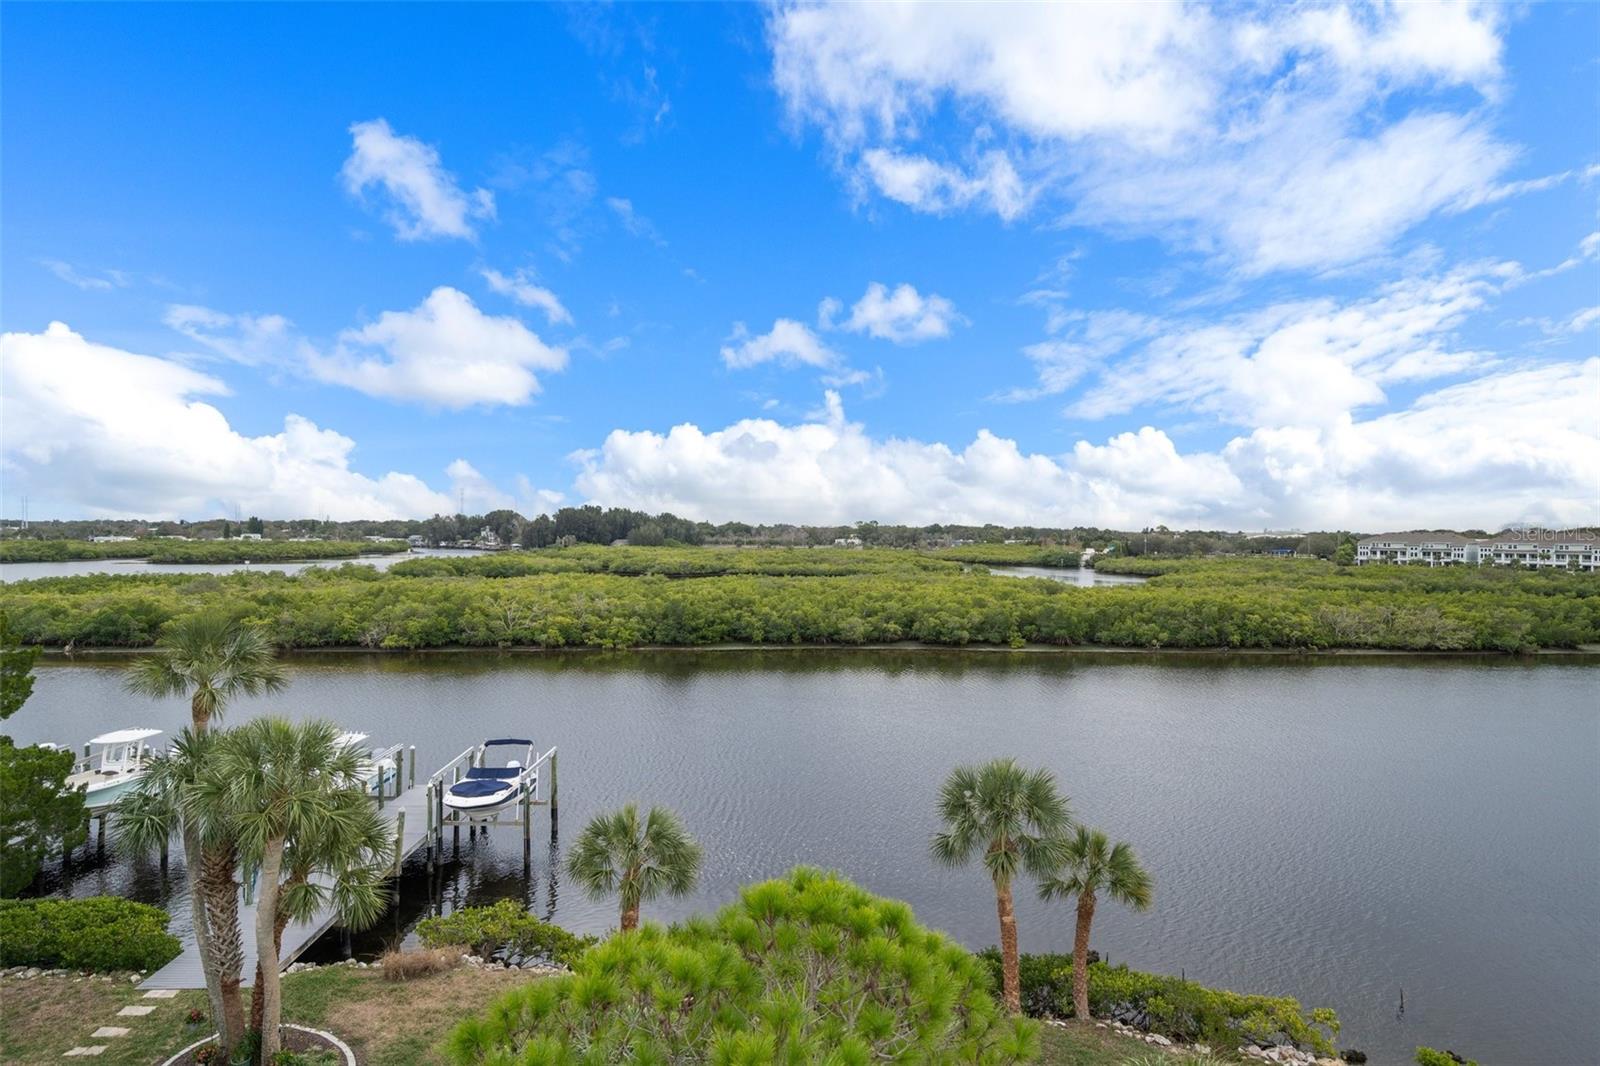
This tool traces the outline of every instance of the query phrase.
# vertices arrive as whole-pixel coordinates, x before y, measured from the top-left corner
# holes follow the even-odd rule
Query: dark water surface
[[[293,575],[307,569],[338,567],[346,564],[364,565],[383,571],[398,562],[428,556],[475,556],[485,552],[471,549],[414,549],[409,552],[307,561],[199,563],[152,563],[144,559],[105,559],[12,563],[0,564],[0,583],[47,578],[83,576],[93,574],[122,575],[173,574],[221,574],[252,571],[279,571]]]
[[[293,683],[283,695],[235,706],[230,722],[265,710],[330,717],[383,743],[416,744],[420,776],[485,736],[526,734],[561,751],[562,842],[571,842],[590,815],[632,799],[675,807],[706,847],[705,875],[694,897],[647,907],[647,917],[672,918],[727,902],[738,886],[805,862],[839,869],[873,891],[911,901],[921,919],[978,948],[996,940],[993,896],[979,870],[944,871],[927,858],[936,788],[950,766],[1006,753],[1056,770],[1082,819],[1134,844],[1158,884],[1154,910],[1138,916],[1106,904],[1096,916],[1095,947],[1116,960],[1244,991],[1284,994],[1339,1010],[1344,1041],[1387,1063],[1408,1062],[1414,1045],[1450,1046],[1488,1063],[1594,1062],[1600,1040],[1600,669],[1591,661],[1167,656],[797,650],[623,654],[302,655],[291,660]],[[575,930],[604,932],[615,911],[564,886],[541,814],[531,882],[523,880],[518,832],[500,828],[432,882],[414,861],[403,883],[404,903],[358,950],[401,937],[426,909],[513,895]],[[122,660],[40,665],[34,699],[6,725],[23,741],[77,743],[106,728],[144,724],[174,730],[188,720],[183,701],[150,702],[121,693]],[[177,858],[164,882],[154,863],[111,856],[50,873],[47,890],[165,900],[185,925]],[[1068,907],[1038,904],[1024,888],[1018,906],[1023,950],[1069,950],[1072,928]]]

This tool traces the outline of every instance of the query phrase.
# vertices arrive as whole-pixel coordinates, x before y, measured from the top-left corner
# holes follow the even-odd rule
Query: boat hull
[[[512,806],[520,796],[520,789],[511,788],[489,796],[457,796],[447,792],[443,800],[446,809],[469,814],[482,814],[498,812]]]
[[[85,806],[90,813],[98,813],[115,804],[120,798],[129,793],[144,775],[140,773],[123,775],[115,779],[89,786],[85,792]]]

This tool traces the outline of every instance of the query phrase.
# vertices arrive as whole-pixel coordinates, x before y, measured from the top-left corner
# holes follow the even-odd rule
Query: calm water
[[[1488,1063],[1593,1062],[1600,1029],[1600,668],[1579,661],[1162,657],[990,653],[761,651],[543,655],[307,656],[292,660],[294,682],[282,696],[235,707],[232,721],[269,708],[294,716],[325,714],[382,742],[414,743],[427,770],[485,736],[524,733],[561,748],[562,841],[570,841],[591,814],[631,799],[674,806],[707,847],[705,877],[693,898],[654,905],[647,913],[665,919],[725,903],[739,885],[806,862],[840,869],[874,891],[912,901],[920,917],[976,948],[995,941],[993,897],[978,870],[943,871],[926,858],[936,787],[951,765],[1007,753],[1056,770],[1083,819],[1133,843],[1158,882],[1156,908],[1140,916],[1106,905],[1097,916],[1095,946],[1119,962],[1339,1009],[1348,1043],[1387,1063],[1407,1062],[1416,1043],[1453,1047]],[[403,885],[408,903],[360,948],[402,936],[423,910],[511,894],[573,929],[603,932],[615,913],[563,886],[541,814],[532,882],[523,881],[518,833],[502,828],[433,883],[414,866]],[[20,739],[76,743],[107,727],[138,724],[174,729],[187,720],[183,703],[136,700],[120,692],[120,661],[40,667],[35,697],[8,724]],[[82,894],[109,891],[157,901],[182,882],[175,862],[165,886],[153,864],[106,858],[46,887]],[[1070,914],[1022,895],[1018,904],[1024,950],[1069,950]]]
[[[139,574],[194,573],[219,574],[252,570],[297,573],[308,568],[336,567],[348,563],[359,563],[384,571],[397,562],[426,555],[478,555],[484,552],[469,549],[453,550],[436,550],[418,549],[409,553],[363,556],[357,559],[316,560],[299,562],[154,564],[142,559],[75,560],[56,562],[10,563],[0,565],[0,583],[45,578],[80,576],[88,574]]]
[[[1143,584],[1147,579],[1143,577],[1099,572],[1091,568],[1054,568],[1023,566],[995,566],[989,568],[993,574],[1018,577],[1043,578],[1079,587],[1109,586]]]

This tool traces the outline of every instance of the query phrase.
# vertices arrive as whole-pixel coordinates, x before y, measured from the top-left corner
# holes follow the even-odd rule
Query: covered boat
[[[446,808],[472,816],[498,812],[514,804],[524,793],[537,785],[537,770],[533,765],[536,755],[532,740],[513,738],[486,740],[478,749],[475,765],[468,768],[463,779],[449,786],[442,799]],[[490,765],[500,758],[505,758],[505,765]],[[519,748],[522,754],[519,760],[514,753]],[[496,752],[496,748],[513,750]]]
[[[128,791],[147,771],[155,752],[149,741],[162,734],[162,730],[150,728],[129,728],[110,732],[93,738],[86,743],[87,754],[66,782],[68,789],[81,788],[84,792],[86,808],[92,813],[97,813],[107,808]]]

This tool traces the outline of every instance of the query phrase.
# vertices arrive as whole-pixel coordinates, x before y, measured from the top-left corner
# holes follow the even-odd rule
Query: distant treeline
[[[1329,558],[1351,534],[1340,531],[1267,535],[1236,532],[1170,530],[1163,526],[1133,531],[1080,526],[1066,527],[937,524],[912,526],[863,522],[847,525],[713,523],[696,521],[668,513],[655,514],[586,504],[528,518],[509,508],[480,514],[437,515],[425,520],[354,521],[336,522],[313,519],[267,520],[255,516],[241,523],[220,519],[198,522],[151,522],[136,520],[50,521],[32,523],[27,531],[8,534],[8,538],[83,539],[93,535],[184,535],[214,539],[251,531],[272,538],[315,535],[331,539],[356,540],[369,536],[403,539],[417,535],[430,545],[476,541],[486,529],[502,544],[538,548],[561,544],[611,544],[621,540],[635,546],[692,545],[825,546],[852,536],[873,547],[970,549],[1005,546],[1006,541],[1047,548],[1112,550],[1121,556],[1285,552]],[[1019,559],[1019,565],[1061,565],[1033,563]]]
[[[681,547],[646,548],[581,545],[562,549],[494,553],[482,555],[427,556],[406,560],[389,568],[392,574],[410,577],[472,576],[496,578],[565,573],[607,573],[627,576],[706,577],[740,574],[780,576],[838,576],[889,573],[960,573],[960,563],[916,552],[881,549]]]
[[[17,582],[6,587],[5,604],[14,631],[29,643],[84,646],[147,646],[170,618],[201,609],[227,610],[263,627],[285,648],[580,647],[624,648],[645,645],[931,643],[949,645],[1095,645],[1156,648],[1321,648],[1510,651],[1600,643],[1600,576],[1471,568],[1341,567],[1315,560],[1193,560],[1143,585],[1092,588],[957,569],[908,553],[894,553],[905,565],[889,566],[874,552],[819,549],[786,558],[836,564],[851,573],[800,577],[730,571],[689,581],[662,576],[682,569],[669,552],[653,573],[543,572],[491,577],[502,556],[483,563],[446,559],[448,572],[420,571],[409,561],[388,574],[357,566],[283,574],[89,576]],[[582,554],[554,552],[536,558],[585,560]]]
[[[1082,559],[1082,552],[1069,548],[1020,543],[1002,543],[993,544],[975,544],[935,549],[930,553],[938,558],[976,564],[998,566],[1023,566],[1065,568],[1077,567]]]
[[[145,559],[152,563],[193,563],[278,562],[352,558],[365,554],[383,554],[407,551],[406,541],[311,541],[223,540],[189,541],[146,538],[137,540],[103,543],[75,540],[0,540],[0,563],[50,562],[107,559]]]

